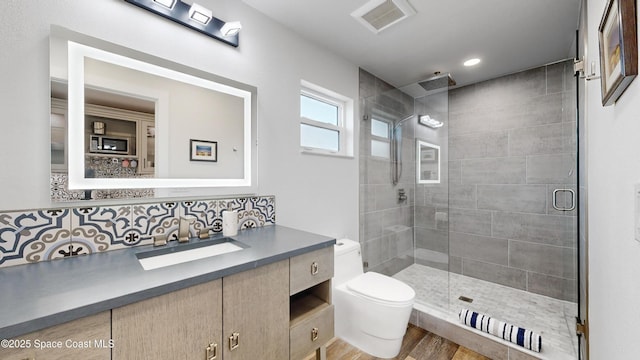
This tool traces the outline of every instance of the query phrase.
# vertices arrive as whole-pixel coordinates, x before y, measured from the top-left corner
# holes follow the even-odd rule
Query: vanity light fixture
[[[180,0],[124,0],[127,2],[158,15],[223,42],[234,47],[238,47],[239,43],[239,32],[241,28],[240,22],[225,22],[213,16],[212,11],[196,3],[188,4]]]
[[[242,26],[240,22],[236,21],[232,22],[228,22],[223,25],[221,29],[221,33],[225,36],[231,36],[236,34],[241,30]]]
[[[202,24],[207,25],[211,20],[213,16],[212,11],[196,3],[193,3],[189,10],[189,18]],[[224,34],[224,31],[221,32]]]
[[[155,0],[153,1],[169,9],[173,9],[174,5],[176,4],[177,0]]]

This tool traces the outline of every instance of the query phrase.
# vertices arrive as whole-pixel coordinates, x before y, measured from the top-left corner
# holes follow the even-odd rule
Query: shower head
[[[427,91],[431,91],[439,89],[456,85],[456,81],[452,78],[450,73],[442,74],[438,72],[434,76],[430,78],[420,82],[418,84]]]
[[[397,128],[407,121],[415,117],[416,115],[414,114],[412,114],[398,121],[394,122],[393,129],[395,129]]]

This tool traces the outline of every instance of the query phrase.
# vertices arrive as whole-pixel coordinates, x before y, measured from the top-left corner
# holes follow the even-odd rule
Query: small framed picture
[[[637,37],[636,20],[635,0],[608,0],[598,31],[599,41],[601,76],[602,105],[606,106],[614,104],[638,73]]]
[[[190,141],[190,161],[200,161],[217,162],[217,142],[213,141],[196,140],[192,139]]]

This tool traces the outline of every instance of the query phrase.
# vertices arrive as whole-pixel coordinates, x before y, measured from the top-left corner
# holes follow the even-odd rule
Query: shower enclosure
[[[453,80],[445,74],[399,88],[394,87],[361,69],[360,184],[360,237],[366,269],[394,276],[416,289],[416,311],[457,323],[457,312],[466,308],[539,333],[543,338],[543,359],[577,359],[575,327],[577,293],[576,206],[577,140],[575,83],[572,60],[556,63],[464,87],[452,88]]]

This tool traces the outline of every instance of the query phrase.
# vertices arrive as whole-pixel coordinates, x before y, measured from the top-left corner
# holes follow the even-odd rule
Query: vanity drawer
[[[290,296],[329,279],[333,277],[334,271],[334,261],[333,246],[314,251],[291,258],[290,263]]]
[[[290,330],[290,359],[302,359],[318,348],[324,345],[334,337],[334,305],[327,305],[320,310],[315,312],[305,319],[292,326]]]

